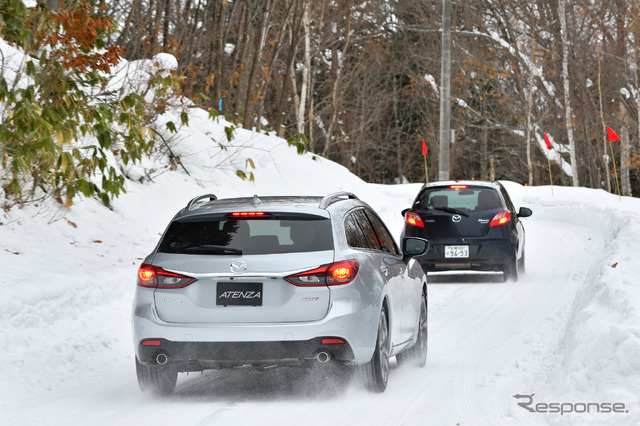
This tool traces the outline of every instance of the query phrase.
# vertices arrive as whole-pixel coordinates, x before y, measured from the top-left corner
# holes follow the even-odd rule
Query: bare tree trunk
[[[570,99],[571,94],[570,87],[568,67],[568,42],[565,5],[566,0],[558,0],[558,11],[561,28],[562,50],[562,76],[564,93],[565,113],[565,120],[570,151],[570,162],[572,170],[572,176],[573,186],[579,186],[578,165],[576,155],[576,148],[573,134],[572,111]]]
[[[606,127],[603,110],[603,105],[602,100],[603,96],[601,86],[601,69],[600,46],[598,42],[597,47],[598,69],[598,86],[599,102],[601,123],[602,127],[603,143],[603,151],[599,152],[605,165],[606,187],[608,192],[611,192],[611,183],[610,174],[609,163],[606,159],[608,156],[608,143]]]
[[[337,119],[338,111],[337,99],[340,82],[342,75],[342,68],[346,55],[350,39],[351,27],[351,8],[349,11],[345,43],[343,47],[342,54],[339,59],[336,51],[334,50],[332,63],[334,63],[336,67],[335,78],[332,90],[332,115],[328,129],[324,147],[322,152],[322,156],[326,157],[328,153],[332,140],[333,130]]]
[[[629,135],[629,129],[626,123],[622,126],[621,133],[621,138],[620,157],[621,155],[620,164],[620,172],[621,194],[624,196],[631,196],[630,166],[630,162]]]
[[[132,5],[127,16],[123,29],[116,43],[119,45],[123,45],[126,41],[133,17],[136,12],[140,6],[141,0],[134,0]]]
[[[222,0],[217,22],[217,29],[215,63],[214,95],[215,95],[214,101],[217,105],[222,98],[224,83],[224,75],[223,61],[225,53],[225,45],[224,28],[227,2]]]
[[[310,4],[310,0],[304,0],[303,5],[303,10],[302,23],[304,34],[304,49],[303,53],[304,57],[304,65],[302,71],[302,80],[299,99],[296,92],[296,97],[297,105],[296,112],[297,134],[304,134],[305,113],[307,98],[307,94],[309,90],[309,84],[311,72],[311,35]]]
[[[155,17],[153,30],[152,35],[151,54],[155,54],[159,52],[158,43],[159,39],[159,35],[161,24],[161,22],[164,10],[164,5],[166,0],[157,0],[155,12]]]
[[[244,106],[243,127],[246,129],[251,129],[253,124],[252,116],[255,102],[253,98],[254,92],[254,83],[255,77],[258,71],[259,64],[266,39],[272,2],[274,0],[267,0],[263,3],[263,7],[253,55],[253,59],[249,73]]]
[[[529,76],[527,97],[526,141],[526,147],[528,175],[528,185],[534,185],[533,168],[531,153],[531,122],[533,106],[534,71],[535,57],[534,43],[535,41],[535,14],[532,14],[531,23],[531,30],[532,34],[531,39],[531,50],[530,48],[531,55],[529,65]]]
[[[166,53],[168,47],[169,41],[169,25],[171,14],[171,0],[165,0],[164,9],[163,32],[163,44],[162,42],[163,49]]]
[[[527,99],[527,108],[526,112],[527,116],[526,121],[526,147],[528,175],[528,185],[534,185],[533,178],[533,168],[531,154],[531,120],[533,100],[533,85],[534,81],[533,68],[533,58],[531,58],[529,81]]]

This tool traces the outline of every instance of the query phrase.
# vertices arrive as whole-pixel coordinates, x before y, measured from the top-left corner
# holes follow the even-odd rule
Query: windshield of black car
[[[472,212],[477,212],[497,209],[501,208],[501,202],[498,194],[496,190],[492,188],[482,187],[467,187],[463,188],[449,187],[438,187],[425,189],[414,204],[414,209],[425,210],[437,210],[451,213],[466,214]]]
[[[167,253],[222,255],[240,255],[309,252],[333,249],[333,243],[330,219],[311,215],[278,215],[269,218],[249,219],[232,219],[224,217],[208,217],[173,221],[160,242],[158,252]]]

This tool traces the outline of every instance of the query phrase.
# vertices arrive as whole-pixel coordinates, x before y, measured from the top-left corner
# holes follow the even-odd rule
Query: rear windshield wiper
[[[463,211],[456,209],[448,207],[433,207],[434,210],[444,211],[445,212],[453,214],[458,214],[462,215],[466,217],[469,217],[469,214]]]
[[[242,255],[242,250],[240,249],[222,246],[216,245],[198,245],[200,246],[188,247],[183,249],[185,253],[211,254],[232,255]]]

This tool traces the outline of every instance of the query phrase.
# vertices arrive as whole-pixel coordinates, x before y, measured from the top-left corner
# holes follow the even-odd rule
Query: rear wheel
[[[397,362],[401,365],[410,363],[418,367],[424,367],[427,358],[428,336],[427,307],[427,302],[426,295],[423,291],[421,299],[420,314],[418,329],[418,336],[415,345],[406,351],[396,355]]]
[[[509,281],[518,282],[519,266],[519,262],[516,255],[513,260],[509,261],[504,268],[504,280]]]
[[[525,274],[525,257],[524,250],[522,254],[522,255],[518,262],[518,271],[519,275],[521,275]]]
[[[173,394],[177,380],[177,371],[169,366],[151,365],[152,366],[141,364],[136,358],[135,362],[136,368],[136,373],[139,386],[142,392],[149,392],[159,396],[167,396]]]
[[[389,368],[389,338],[388,323],[386,313],[384,307],[380,314],[379,320],[378,333],[374,353],[371,361],[364,365],[363,368],[365,386],[369,391],[381,393],[386,389],[388,380]]]

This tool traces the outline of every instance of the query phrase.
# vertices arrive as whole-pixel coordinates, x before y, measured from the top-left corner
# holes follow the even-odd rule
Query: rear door
[[[229,324],[234,323],[275,323],[321,320],[328,312],[330,291],[327,286],[299,287],[285,280],[285,276],[332,262],[334,254],[330,219],[321,216],[270,214],[263,217],[232,218],[224,217],[210,217],[173,223],[163,237],[153,261],[155,265],[170,271],[193,277],[196,281],[182,288],[159,288],[155,290],[155,302],[158,315],[163,321],[175,323]]]
[[[361,261],[367,263],[367,267],[379,282],[371,282],[371,286],[378,285],[388,288],[389,300],[391,305],[390,320],[392,344],[396,344],[402,341],[403,310],[406,296],[403,286],[403,278],[406,268],[398,249],[391,236],[375,213],[360,207],[347,215],[346,224],[347,228],[355,225],[360,235],[360,241],[348,242],[353,247],[360,246],[366,250]]]
[[[449,238],[454,239],[484,237],[489,233],[491,220],[498,213],[505,210],[495,189],[487,187],[451,186],[447,187],[428,189],[424,191],[414,205],[413,210],[417,212],[423,220],[426,238]]]

